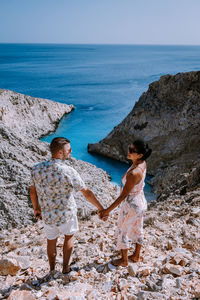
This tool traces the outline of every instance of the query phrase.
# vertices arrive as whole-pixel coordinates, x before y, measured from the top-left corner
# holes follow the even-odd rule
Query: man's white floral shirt
[[[59,159],[51,159],[51,160],[42,162],[34,166],[32,170],[32,180],[31,185],[35,186],[37,193],[38,198],[41,208],[43,221],[48,225],[54,225],[58,226],[64,223],[77,213],[77,208],[75,200],[73,196],[73,191],[79,191],[84,188],[85,188],[85,184],[76,170],[71,167],[66,165],[65,162]]]

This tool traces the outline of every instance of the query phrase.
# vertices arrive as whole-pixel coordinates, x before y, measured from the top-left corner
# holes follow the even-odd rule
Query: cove
[[[96,134],[96,130],[94,126],[90,125],[85,122],[82,123],[82,118],[81,116],[82,110],[76,109],[69,114],[63,117],[56,131],[48,136],[45,136],[40,140],[45,141],[50,143],[54,137],[62,136],[68,138],[70,141],[72,149],[72,156],[95,165],[100,168],[106,171],[110,176],[113,183],[120,186],[122,176],[128,170],[129,165],[109,158],[94,154],[87,153],[87,145],[90,140],[94,141],[98,141]],[[156,199],[156,195],[152,193],[150,185],[146,182],[144,190],[148,202]],[[147,174],[146,180],[148,181],[149,177]],[[92,110],[89,111],[92,113]]]

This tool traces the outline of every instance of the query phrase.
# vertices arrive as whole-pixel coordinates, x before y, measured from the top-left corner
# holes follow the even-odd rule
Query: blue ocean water
[[[97,142],[106,136],[131,110],[141,94],[147,90],[149,83],[159,79],[160,75],[196,70],[200,70],[200,46],[166,46],[124,45],[78,45],[44,44],[0,44],[0,88],[9,89],[36,97],[51,99],[60,102],[75,105],[75,111],[63,118],[55,134],[43,138],[44,141],[49,141],[56,136],[64,136],[70,139],[73,151],[72,156],[90,162],[106,170],[111,176],[113,181],[119,184],[122,176],[126,169],[127,165],[105,158],[87,153],[87,144]],[[147,198],[151,199],[150,187],[146,185]]]

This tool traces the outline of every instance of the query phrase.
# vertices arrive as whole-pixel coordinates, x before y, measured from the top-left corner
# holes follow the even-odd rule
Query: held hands
[[[98,214],[100,219],[104,221],[107,221],[109,215],[109,211],[108,213],[107,209],[103,209],[99,211]]]
[[[38,220],[42,220],[41,208],[40,210],[39,208],[34,210],[34,214],[35,218],[40,219]]]

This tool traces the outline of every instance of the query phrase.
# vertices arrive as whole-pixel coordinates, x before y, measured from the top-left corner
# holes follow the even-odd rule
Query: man
[[[78,230],[77,210],[76,203],[73,196],[73,191],[80,191],[90,203],[97,207],[99,213],[103,208],[91,190],[88,189],[78,173],[72,167],[65,165],[65,160],[70,157],[71,151],[70,141],[68,139],[61,137],[57,137],[52,140],[50,147],[52,158],[51,160],[42,162],[34,166],[32,172],[32,181],[30,189],[30,195],[34,210],[35,217],[39,219],[43,219],[45,232],[47,239],[47,253],[51,272],[55,269],[56,253],[56,244],[59,233],[64,234],[65,238],[63,246],[63,273],[68,273],[70,270],[69,264],[70,258],[73,248],[73,236]]]

